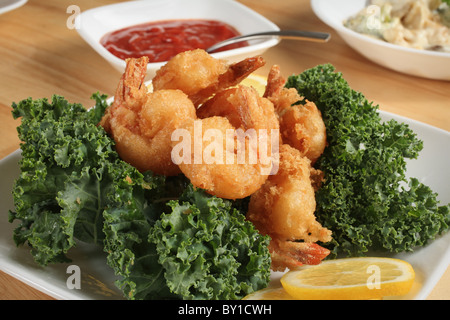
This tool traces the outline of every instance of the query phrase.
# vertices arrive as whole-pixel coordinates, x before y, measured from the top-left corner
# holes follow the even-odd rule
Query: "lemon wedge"
[[[246,78],[241,82],[241,84],[246,86],[253,87],[261,96],[264,94],[267,83],[267,77],[260,75],[252,73]]]
[[[399,296],[407,294],[410,290],[413,284],[415,277],[415,273],[411,265],[407,262],[402,260],[390,258],[370,257],[364,257],[360,258],[348,258],[325,261],[318,265],[314,266],[303,266],[296,270],[288,271],[280,280],[283,287],[286,291],[288,295],[296,299],[320,300],[354,300],[377,299],[389,296]]]

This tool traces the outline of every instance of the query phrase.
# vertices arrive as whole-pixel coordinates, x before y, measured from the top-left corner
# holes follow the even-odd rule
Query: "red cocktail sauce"
[[[138,58],[142,56],[149,56],[149,62],[160,62],[168,60],[177,54],[184,51],[196,49],[206,49],[216,43],[241,34],[233,27],[225,23],[214,20],[166,20],[136,25],[111,32],[103,36],[100,42],[106,49],[119,58],[124,59],[131,57]],[[248,45],[247,41],[234,44],[224,47],[217,51],[223,51]]]

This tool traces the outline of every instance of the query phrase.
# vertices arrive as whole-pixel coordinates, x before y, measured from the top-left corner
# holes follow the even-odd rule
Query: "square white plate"
[[[51,265],[45,268],[39,267],[34,261],[27,247],[16,247],[12,238],[14,224],[8,223],[8,211],[13,209],[12,188],[14,180],[19,174],[18,160],[20,159],[20,149],[0,161],[0,175],[2,179],[0,187],[0,269],[45,293],[58,299],[123,299],[121,293],[114,285],[115,276],[112,270],[106,264],[106,255],[98,247],[81,243],[69,252],[69,256],[74,261],[70,263]],[[450,190],[447,185],[450,180],[450,171],[448,167],[448,160],[450,156],[450,133],[440,129],[406,118],[389,113],[380,111],[383,120],[394,119],[408,124],[424,142],[424,147],[418,159],[409,161],[407,173],[410,177],[415,177],[438,193],[441,204],[450,203]],[[393,254],[388,256],[403,259],[411,263],[416,273],[416,281],[410,293],[406,296],[395,298],[421,300],[427,297],[450,264],[450,231],[424,247],[419,249],[412,253]],[[81,289],[68,289],[66,283],[71,273],[67,273],[67,269],[72,264],[80,266],[81,277]],[[272,273],[272,282],[277,282],[282,273]]]

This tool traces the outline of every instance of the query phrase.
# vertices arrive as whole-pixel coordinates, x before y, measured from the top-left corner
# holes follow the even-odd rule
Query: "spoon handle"
[[[239,42],[250,40],[259,39],[269,37],[278,37],[282,39],[304,40],[308,41],[319,42],[327,42],[330,38],[330,34],[321,32],[306,31],[296,30],[283,30],[279,31],[272,31],[255,33],[244,35],[239,36],[228,39],[218,43],[205,50],[210,53],[222,47]]]

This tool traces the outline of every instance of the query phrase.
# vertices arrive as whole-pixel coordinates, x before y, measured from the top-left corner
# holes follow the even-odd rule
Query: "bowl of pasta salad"
[[[321,20],[336,31],[349,46],[370,60],[380,65],[398,72],[420,77],[439,80],[450,80],[450,5],[444,0],[348,0],[344,1],[328,0],[312,0],[311,4],[314,12]]]

